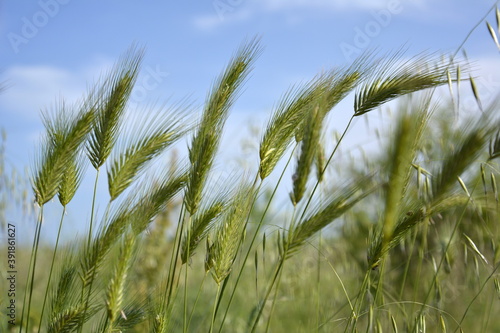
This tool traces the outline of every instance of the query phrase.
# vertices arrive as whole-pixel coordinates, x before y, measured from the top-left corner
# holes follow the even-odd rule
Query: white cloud
[[[401,0],[328,0],[268,0],[259,2],[270,10],[297,9],[300,8],[323,9],[327,9],[331,10],[335,9],[350,10],[348,9],[367,10],[387,7],[390,2],[397,3],[401,3]]]
[[[214,1],[214,9],[213,13],[208,14],[195,17],[192,21],[195,27],[199,29],[204,31],[211,30],[217,27],[222,25],[236,23],[245,21],[251,18],[254,13],[254,11],[249,8],[227,7],[220,8],[216,6]]]
[[[41,106],[47,105],[48,100],[47,96],[52,96],[50,101],[54,101],[54,97],[59,93],[62,87],[68,87],[71,75],[69,72],[61,69],[45,66],[16,66],[8,69],[4,74],[7,79],[8,88],[1,98],[4,112],[11,113],[23,117],[36,117]]]
[[[93,70],[73,71],[67,69],[45,65],[36,65],[28,66],[14,66],[6,69],[2,76],[6,82],[7,88],[0,97],[0,105],[2,112],[6,116],[14,118],[33,119],[38,119],[40,110],[46,108],[51,107],[58,99],[63,98],[70,102],[75,101],[82,97],[86,90],[87,80],[96,74]]]
[[[409,8],[424,10],[428,0],[256,0],[252,1],[242,0],[212,0],[212,12],[194,18],[192,22],[195,27],[201,30],[211,30],[219,26],[246,21],[261,13],[278,12],[288,12],[287,15],[292,11],[299,12],[304,10],[323,11],[361,11],[404,7]]]

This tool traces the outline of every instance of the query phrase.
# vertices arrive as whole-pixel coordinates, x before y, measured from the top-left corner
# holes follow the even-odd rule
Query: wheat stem
[[[258,311],[253,322],[251,329],[251,333],[254,333],[258,325],[259,320],[262,315],[263,310],[266,302],[270,295],[283,267],[285,261],[284,256],[280,258],[275,270],[273,277],[268,286],[264,295],[264,296],[258,305]]]
[[[425,297],[422,305],[418,313],[418,317],[422,315],[424,310],[424,304],[426,304],[434,287],[437,282],[438,275],[446,257],[446,253],[447,253],[450,247],[455,234],[458,230],[458,228],[462,221],[464,217],[467,210],[467,207],[471,199],[470,195],[467,202],[464,206],[460,215],[458,219],[456,219],[453,229],[449,237],[449,239],[443,251],[443,254],[436,269],[432,280]],[[474,193],[475,188],[478,184],[479,180],[478,180],[472,189],[471,194]]]
[[[97,169],[96,174],[95,181],[94,179],[93,195],[91,205],[91,212],[89,226],[89,230],[87,238],[87,248],[90,248],[92,238],[93,230],[93,226],[95,215],[95,206],[97,194],[98,181],[99,177],[100,169]]]
[[[45,290],[44,298],[41,310],[40,318],[39,323],[38,332],[40,332],[42,324],[44,311],[49,291],[50,287],[50,282],[51,282],[54,265],[59,243],[63,222],[66,211],[66,206],[63,206],[63,211],[61,215],[60,221],[57,234],[56,241],[52,257],[47,284]]]
[[[185,268],[184,285],[184,303],[183,324],[183,332],[186,333],[188,328],[187,315],[188,290],[188,274],[189,262],[186,262]],[[189,225],[190,227],[191,221],[191,216],[189,216],[187,224],[188,227],[186,228],[187,238],[187,244],[188,244],[190,244],[191,240],[191,231]],[[188,245],[187,250],[187,258],[190,258],[190,246]]]
[[[171,259],[170,261],[168,274],[166,288],[165,286],[164,298],[167,305],[167,311],[169,312],[173,306],[171,302],[172,293],[174,288],[175,275],[176,271],[178,251],[181,246],[176,243],[180,244],[180,240],[186,212],[184,201],[183,201],[180,212],[173,244]],[[171,316],[167,316],[167,327]]]
[[[220,292],[221,288],[220,283],[218,283],[217,286],[216,296],[214,300],[213,309],[211,319],[210,327],[209,332],[212,333],[213,333],[213,329],[216,315],[216,311],[217,305],[219,301],[220,296]]]
[[[225,321],[228,313],[238,285],[242,276],[244,269],[252,248],[254,244],[264,220],[265,217],[270,207],[272,201],[283,178],[286,170],[288,167],[293,157],[293,153],[297,146],[295,146],[291,153],[289,158],[277,182],[269,199],[259,222],[250,242],[248,250],[245,255],[240,269],[230,296],[218,333],[221,333]],[[256,191],[257,195],[260,191]],[[258,189],[260,189],[260,183]]]
[[[471,300],[467,306],[462,316],[460,321],[457,325],[457,327],[454,331],[455,333],[459,329],[465,318],[470,309],[470,308],[475,301],[480,295],[489,281],[490,281],[493,276],[500,267],[500,263],[498,263],[494,268],[490,274],[485,280],[477,292]]]
[[[36,234],[38,230],[39,223],[42,219],[42,215],[39,215],[37,221],[36,227],[35,230],[35,234],[33,238],[33,242],[30,256],[30,260],[28,268],[28,271],[26,279],[26,284],[25,282],[26,287],[23,298],[23,307],[21,315],[21,323],[19,327],[19,333],[21,333],[24,321],[26,304],[27,304],[26,299],[28,294],[28,289],[29,285],[30,277],[32,270],[34,258],[36,243],[37,237],[36,239]],[[41,205],[41,211],[42,209],[43,205],[42,207]]]
[[[274,294],[273,299],[267,321],[265,333],[269,332],[270,326],[271,321],[275,306],[277,298],[277,296],[281,283],[283,272],[284,260],[282,264],[281,262],[281,266],[276,285]],[[263,303],[264,305],[266,300],[265,299]],[[284,254],[284,258],[286,257],[286,254]]]
[[[368,270],[365,274],[363,281],[360,287],[359,292],[354,305],[354,310],[349,317],[347,324],[345,328],[344,333],[346,333],[349,329],[349,327],[352,327],[351,330],[352,333],[356,332],[356,322],[357,322],[359,318],[361,313],[361,309],[368,284],[370,280],[370,271]]]
[[[31,274],[31,279],[29,284],[26,285],[30,287],[29,288],[28,305],[26,321],[26,333],[29,329],[30,313],[32,303],[33,287],[35,275],[36,271],[37,257],[39,246],[40,237],[43,218],[43,210],[44,206],[42,205],[40,208],[40,212],[35,233],[34,250],[32,251],[33,255],[32,267]]]
[[[204,284],[208,275],[208,271],[206,272],[205,272],[204,276],[198,290],[197,294],[193,307],[192,307],[187,326],[187,330],[189,330],[190,324],[192,320],[196,306],[199,300],[199,298],[203,289]]]
[[[89,231],[87,241],[87,251],[90,251],[91,246],[92,234],[93,223],[95,215],[94,213],[97,193],[97,189],[100,169],[97,167],[93,190],[93,194],[91,206],[91,213],[89,227]],[[83,328],[84,323],[83,321],[86,315],[92,290],[93,285],[93,281],[94,281],[97,268],[94,268],[89,286],[89,288],[86,299],[84,303],[85,304],[84,309],[84,313],[80,320],[83,320],[79,324],[78,332],[81,333]],[[84,292],[84,288],[82,288],[82,301],[83,303]]]
[[[342,134],[336,144],[333,150],[320,173],[318,179],[315,184],[307,202],[303,210],[302,214],[300,218],[301,220],[303,219],[308,208],[317,189],[321,181],[321,179],[325,173],[339,146],[345,136],[353,121],[355,117],[355,115],[353,115],[348,122]]]
[[[318,255],[317,262],[317,297],[316,320],[317,332],[319,333],[320,321],[320,311],[321,299],[320,295],[321,289],[321,260],[322,238],[322,230],[320,230],[319,233],[318,247],[317,251]]]
[[[281,268],[277,282],[273,299],[270,311],[268,317],[266,327],[266,333],[269,331],[271,319],[272,317],[276,301],[279,288],[281,282],[283,269]],[[291,218],[290,217],[289,237],[291,236],[293,232],[292,230],[295,230],[295,216],[297,212],[297,208],[295,204],[294,207]],[[282,258],[279,259],[284,261],[279,265],[283,266],[284,264],[285,259],[286,261],[288,250],[288,245],[283,252]],[[265,299],[264,302],[265,304]]]
[[[404,290],[409,272],[411,261],[412,263],[412,259],[410,256],[406,262],[400,289],[398,299],[402,299]],[[413,254],[413,252],[415,247],[417,236],[417,232],[415,231],[414,230],[410,246],[408,253]]]

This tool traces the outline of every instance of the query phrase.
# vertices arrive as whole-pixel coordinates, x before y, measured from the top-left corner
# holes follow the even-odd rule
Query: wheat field
[[[62,101],[41,115],[46,132],[40,142],[31,169],[33,197],[38,207],[32,247],[17,249],[18,262],[30,263],[19,271],[17,319],[12,325],[3,317],[1,332],[494,332],[500,324],[500,208],[498,188],[500,147],[499,99],[481,104],[471,65],[453,55],[420,54],[412,57],[400,50],[383,56],[369,51],[350,64],[322,71],[306,82],[294,83],[278,99],[257,141],[259,151],[248,163],[254,166],[251,172],[235,172],[228,180],[217,177],[217,159],[226,122],[263,50],[259,37],[243,41],[212,84],[199,114],[187,101],[147,111],[150,115],[124,127],[128,102],[140,71],[145,49],[133,44],[108,72],[90,86],[83,99],[72,105]],[[377,153],[347,157],[340,153],[354,122],[391,105],[390,125],[383,129]],[[71,240],[61,238],[66,209],[81,186],[85,174],[94,177],[93,197],[77,205],[85,206],[87,234]],[[40,241],[46,205],[61,205],[62,211],[55,247]],[[328,121],[334,120],[340,101],[351,101],[350,119],[335,140],[327,133]],[[472,92],[478,107],[460,115],[460,89]],[[285,212],[276,213],[276,196],[289,187]],[[103,213],[97,211],[97,191],[109,194]],[[182,140],[189,142],[185,156],[175,156],[173,147]],[[169,165],[158,168],[158,161],[168,155]],[[106,179],[107,188],[98,187],[100,177]],[[499,33],[487,23],[492,37]],[[445,103],[441,91],[449,90]]]

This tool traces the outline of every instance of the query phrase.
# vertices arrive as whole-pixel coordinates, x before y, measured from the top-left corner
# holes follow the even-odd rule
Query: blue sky
[[[43,129],[39,115],[40,110],[51,106],[61,95],[70,101],[78,99],[93,82],[134,42],[146,46],[142,75],[132,101],[136,105],[169,98],[174,101],[190,96],[196,105],[202,105],[206,92],[235,49],[244,39],[257,35],[261,36],[264,49],[228,124],[223,150],[229,151],[249,123],[265,119],[280,96],[291,84],[310,79],[321,70],[348,63],[357,53],[374,48],[383,54],[406,46],[408,56],[424,52],[453,53],[474,25],[496,2],[489,0],[230,0],[190,1],[110,1],[44,0],[36,1],[0,0],[0,81],[5,81],[8,88],[0,96],[0,126],[6,129],[8,136],[6,157],[8,163],[22,169],[33,159],[35,146]],[[482,93],[492,95],[500,89],[500,57],[482,22],[466,44],[467,55],[474,61]],[[348,101],[342,110],[335,114],[335,121],[341,128],[350,114]],[[140,91],[143,80],[148,80],[150,89]],[[487,20],[495,24],[495,16],[491,12]]]

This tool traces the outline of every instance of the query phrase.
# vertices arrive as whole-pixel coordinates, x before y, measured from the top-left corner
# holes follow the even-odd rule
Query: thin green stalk
[[[31,303],[31,299],[33,295],[33,284],[35,281],[36,263],[38,251],[38,246],[40,243],[40,236],[42,229],[43,210],[43,206],[41,206],[40,209],[40,216],[37,224],[37,228],[35,234],[35,252],[33,256],[33,269],[31,272],[31,281],[29,286],[28,309],[26,316],[26,332],[28,332],[30,319]],[[27,284],[26,287],[28,287]]]
[[[472,305],[482,292],[484,288],[496,272],[500,266],[500,263],[495,266],[491,273],[485,281],[476,294],[469,303],[463,315],[454,332],[456,332],[460,327],[465,318],[466,317],[469,310]]]
[[[333,314],[325,321],[321,324],[318,325],[318,331],[322,327],[338,314],[346,305],[349,305],[350,311],[351,309],[351,314],[354,313],[354,307],[351,302],[350,298],[346,289],[345,285],[339,275],[335,268],[333,267],[332,263],[328,260],[326,255],[320,252],[321,257],[322,256],[326,259],[326,263],[329,265],[340,284],[342,288],[344,295],[346,296],[347,302],[342,306]]]
[[[266,326],[266,333],[269,331],[271,319],[272,317],[276,301],[279,288],[281,282],[283,269],[281,269],[280,272],[275,290],[275,291],[271,307]],[[295,224],[294,220],[296,212],[297,212],[296,205],[294,205],[294,208],[292,213],[290,226],[289,229],[289,233],[291,233],[295,228]],[[289,251],[284,251],[282,259],[283,263],[281,263],[281,266],[283,266],[285,261],[287,257],[287,252]]]
[[[321,170],[319,179],[316,182],[314,187],[304,208],[301,216],[300,219],[301,220],[303,219],[308,208],[317,189],[321,181],[320,180],[324,175],[324,174],[335,154],[338,149],[339,146],[346,134],[351,125],[351,124],[355,117],[355,115],[352,115],[341,136],[335,146],[334,149],[330,155],[322,170]]]
[[[491,312],[494,301],[497,296],[496,297],[495,293],[490,293],[489,297],[490,297],[489,303],[488,306],[488,310],[484,312],[484,316],[482,321],[481,330],[483,332],[487,331],[487,330],[489,323]]]
[[[179,252],[181,244],[181,235],[184,223],[185,213],[186,212],[185,205],[183,200],[180,213],[173,244],[172,245],[172,251],[168,274],[166,288],[165,286],[164,298],[167,305],[166,311],[170,311],[172,308],[171,298],[174,287],[176,269]],[[167,318],[167,327],[170,319],[170,314]]]
[[[93,194],[91,209],[91,213],[89,227],[89,232],[87,242],[87,248],[90,249],[92,236],[93,228],[94,215],[96,198],[97,189],[100,169],[97,169],[95,181],[94,183]]]
[[[424,258],[425,254],[424,252],[427,247],[427,239],[428,225],[429,221],[426,219],[424,222],[423,230],[422,234],[424,238],[423,244],[422,245],[418,252],[418,257],[419,259],[417,269],[417,276],[421,276]],[[414,288],[413,299],[416,303],[417,297],[418,291],[420,287],[420,283],[421,279],[416,279],[416,285]],[[414,313],[414,305],[412,305],[410,313]]]
[[[221,333],[227,315],[241,277],[242,276],[246,261],[247,261],[251,250],[255,242],[266,215],[270,207],[272,201],[282,180],[286,170],[288,167],[293,157],[293,153],[297,146],[295,146],[284,168],[272,193],[256,229],[256,230],[250,242],[248,250],[244,258],[236,280],[235,285],[233,289],[230,297],[218,332]],[[255,194],[258,195],[259,190]],[[261,185],[260,183],[258,189],[259,189]],[[223,288],[225,288],[225,284]]]
[[[41,311],[39,323],[38,332],[40,332],[42,324],[44,311],[49,290],[54,266],[55,262],[55,259],[58,248],[59,241],[60,239],[60,235],[66,210],[66,206],[63,206],[63,212],[62,212],[57,235],[56,241],[52,258],[51,267],[50,265],[49,275],[47,283],[45,292],[44,299]]]
[[[451,245],[453,238],[457,231],[459,226],[465,215],[467,208],[467,206],[471,199],[470,195],[461,213],[460,217],[456,220],[455,225],[443,252],[443,254],[437,268],[425,298],[417,316],[417,317],[421,316],[424,310],[425,306],[424,306],[427,302],[434,287],[437,281],[437,277],[444,262],[448,251]],[[474,186],[470,194],[471,196],[475,189],[478,184],[479,180]]]
[[[485,14],[473,27],[466,36],[453,55],[452,54],[451,60],[453,60],[461,49],[463,48],[465,44],[471,36],[474,31],[482,24],[482,22],[486,20],[486,19],[492,11],[494,11],[500,2],[500,0],[497,0],[490,8]]]
[[[319,333],[321,325],[320,324],[320,313],[321,299],[320,295],[321,291],[321,267],[322,245],[322,230],[319,231],[319,236],[317,252],[318,253],[317,262],[317,294],[318,300],[317,298],[316,320],[317,332]],[[321,183],[324,179],[324,175],[318,172],[317,180]],[[320,197],[321,195],[320,201],[322,201],[324,192],[325,191],[320,191]],[[318,163],[318,169],[322,170],[322,167],[320,163]],[[344,285],[340,279],[340,282],[345,291]],[[332,265],[333,272],[334,271],[336,275],[336,272]],[[348,299],[350,302],[349,296]],[[324,190],[324,186],[323,189]]]
[[[90,250],[91,246],[93,224],[96,199],[99,174],[100,169],[98,167],[96,170],[96,176],[94,184],[92,201],[91,208],[91,213],[89,227],[89,232],[87,242],[87,250]],[[81,333],[84,325],[84,318],[86,317],[86,313],[88,309],[91,294],[97,268],[94,268],[92,274],[87,295],[85,302],[84,313],[81,320],[79,324],[78,333]],[[84,291],[82,288],[82,301],[83,303]]]
[[[164,298],[166,299],[167,303],[169,303],[169,299],[171,295],[172,290],[170,290],[171,288],[171,279],[173,282],[173,278],[171,275],[174,269],[176,260],[174,262],[175,257],[175,253],[174,249],[177,243],[177,242],[180,238],[181,227],[183,223],[183,221],[185,217],[185,207],[184,203],[182,203],[178,221],[176,231],[172,248],[171,258],[169,266],[168,277],[167,283],[165,291],[165,297],[168,295],[168,298]]]
[[[212,333],[216,315],[216,310],[218,302],[220,297],[221,286],[219,283],[218,285],[215,299],[214,301],[213,310],[212,314],[210,327],[209,332]]]
[[[320,309],[321,299],[320,295],[321,289],[321,259],[320,254],[321,256],[322,242],[322,230],[320,230],[319,233],[318,249],[317,270],[317,295],[318,299],[317,299],[316,320],[317,332],[319,333],[320,323]]]
[[[190,323],[191,323],[194,312],[200,296],[203,289],[204,284],[208,275],[208,271],[207,271],[204,276],[201,283],[199,288],[197,294],[193,307],[189,316],[189,319],[187,325],[187,329],[189,330]]]
[[[30,263],[28,267],[28,272],[26,276],[26,288],[24,292],[23,303],[23,309],[21,313],[21,323],[19,326],[19,333],[21,333],[23,328],[25,309],[26,299],[28,287],[29,287],[30,275],[32,271],[33,267],[35,252],[36,244],[36,240],[37,240],[36,236],[38,232],[38,228],[40,227],[43,215],[43,206],[40,207],[40,212],[38,216],[37,222],[35,230],[35,234],[33,237],[33,243],[31,246],[31,250]],[[28,329],[26,326],[26,331],[27,333]]]
[[[186,263],[186,266],[184,282],[184,309],[183,328],[183,332],[186,333],[187,331],[187,324],[188,326],[187,317],[187,312],[188,290],[188,277],[189,259],[188,259]],[[189,228],[191,221],[191,214],[188,219],[187,226],[186,231],[187,229],[187,244],[189,244],[191,240],[190,235],[191,237],[190,226]],[[190,246],[188,245],[187,248],[187,256],[186,258],[190,258]],[[180,241],[179,244],[181,243]]]
[[[269,332],[270,325],[274,309],[277,297],[277,296],[281,283],[283,272],[284,260],[286,259],[283,259],[283,264],[282,262],[281,267],[277,281],[274,295],[271,307],[266,326],[266,330],[265,331],[266,333]],[[264,300],[264,302],[263,305],[265,302]]]
[[[354,311],[351,303],[349,299],[348,298],[348,302],[346,302],[341,306],[338,307],[336,311],[329,316],[319,327],[318,329],[320,329],[329,323],[331,323],[333,319],[334,318],[348,305],[352,306],[351,307],[351,312],[353,312]],[[342,320],[346,320],[344,317]]]
[[[251,329],[251,333],[254,333],[257,327],[259,320],[261,316],[266,302],[279,276],[285,260],[283,256],[279,261],[272,279],[269,284],[263,298],[259,303],[258,308],[258,312],[255,318]]]
[[[384,304],[383,297],[383,281],[385,274],[385,270],[386,258],[388,257],[384,257],[381,262],[381,263],[379,267],[379,277],[377,285],[377,289],[375,293],[374,302],[375,304],[380,297],[382,297],[381,301],[380,299],[382,305]]]
[[[404,289],[409,271],[409,269],[411,261],[412,256],[416,242],[417,232],[414,232],[414,233],[410,247],[408,260],[406,262],[403,277],[399,294],[399,299],[402,299],[403,295]]]
[[[348,320],[344,333],[346,333],[351,325],[352,325],[352,327],[351,332],[355,332],[355,328],[357,320],[358,320],[360,311],[364,298],[369,279],[370,274],[370,270],[369,269],[366,273],[359,292],[354,305],[354,310],[351,314]]]

